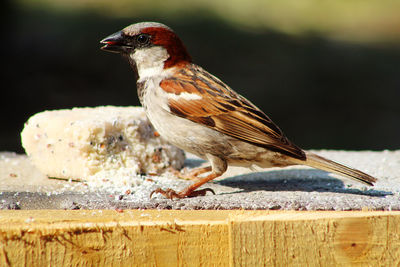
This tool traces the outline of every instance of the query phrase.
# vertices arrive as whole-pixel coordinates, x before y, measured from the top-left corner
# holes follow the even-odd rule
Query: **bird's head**
[[[100,43],[105,45],[100,49],[121,54],[128,57],[131,63],[135,64],[140,78],[145,74],[150,75],[149,71],[152,72],[162,69],[166,69],[177,66],[186,64],[191,62],[191,58],[182,42],[172,29],[160,23],[152,22],[144,22],[131,25],[101,40]]]

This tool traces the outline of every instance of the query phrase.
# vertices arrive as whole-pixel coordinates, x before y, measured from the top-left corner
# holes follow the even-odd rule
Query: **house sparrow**
[[[161,136],[173,144],[210,162],[211,166],[197,168],[188,173],[189,178],[195,178],[201,174],[211,172],[180,192],[168,188],[166,190],[159,188],[151,193],[160,193],[169,199],[203,195],[208,191],[215,193],[210,189],[195,190],[205,183],[222,175],[229,165],[250,167],[256,165],[263,168],[272,167],[281,167],[300,164],[335,173],[354,179],[369,185],[373,185],[375,178],[358,170],[348,167],[303,150],[290,141],[268,116],[248,100],[234,91],[219,79],[194,63],[181,40],[170,28],[162,24],[153,22],[144,22],[131,25],[101,40],[102,50],[119,53],[127,58],[137,77],[137,85],[138,95],[149,119]]]

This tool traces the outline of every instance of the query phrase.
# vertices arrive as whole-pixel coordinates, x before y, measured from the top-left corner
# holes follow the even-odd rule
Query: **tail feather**
[[[301,164],[326,171],[338,174],[346,177],[351,178],[368,185],[373,186],[377,179],[367,174],[356,169],[351,168],[335,162],[317,155],[306,151],[306,161],[302,161]]]

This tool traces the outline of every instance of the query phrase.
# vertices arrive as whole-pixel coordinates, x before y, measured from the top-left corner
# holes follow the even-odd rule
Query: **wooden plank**
[[[205,264],[209,262],[222,266],[228,264],[229,252],[228,228],[225,220],[227,216],[222,216],[217,212],[198,213],[194,212],[158,211],[146,211],[132,210],[121,213],[112,210],[94,211],[47,211],[40,210],[36,211],[0,211],[0,261],[13,266],[140,266],[150,265],[165,266],[177,265],[182,262],[199,264]]]
[[[235,266],[255,266],[262,261],[268,266],[391,266],[400,266],[400,216],[398,212],[305,212],[293,213],[289,212],[258,216],[252,218],[238,217],[230,221],[231,227],[232,261]]]
[[[47,210],[0,211],[0,266],[168,266],[248,266],[267,265],[320,266],[355,265],[396,266],[400,264],[400,212],[306,212],[284,211],[187,211],[165,210],[126,210],[122,212],[111,210],[85,210],[69,211]]]

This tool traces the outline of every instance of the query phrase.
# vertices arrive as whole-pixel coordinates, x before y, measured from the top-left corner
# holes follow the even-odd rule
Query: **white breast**
[[[230,150],[226,140],[222,134],[205,126],[198,124],[170,113],[170,109],[168,106],[168,94],[160,88],[159,83],[162,78],[153,79],[147,79],[145,82],[145,92],[143,98],[143,104],[145,108],[147,116],[155,128],[160,134],[164,138],[171,143],[184,150],[202,157],[211,151],[221,150],[221,153],[225,153]],[[181,97],[188,97],[190,96],[181,95]]]
[[[132,54],[130,56],[136,63],[137,68],[138,72],[139,78],[138,82],[141,82],[148,78],[163,75],[164,71],[164,62],[169,58],[169,54],[165,48],[158,46],[148,48],[138,49]]]

